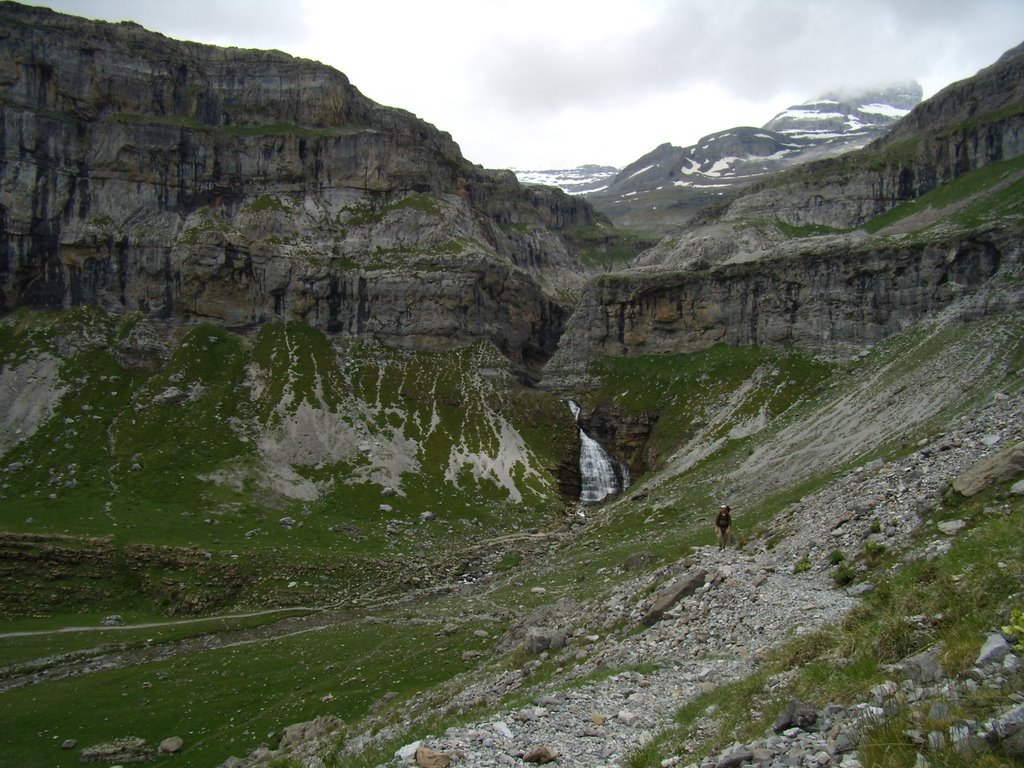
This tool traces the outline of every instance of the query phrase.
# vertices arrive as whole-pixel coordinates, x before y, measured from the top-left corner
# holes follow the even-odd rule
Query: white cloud
[[[928,94],[987,65],[1018,42],[1024,26],[1024,3],[1015,0],[865,0],[645,0],[439,0],[429,3],[418,0],[303,0],[298,4],[217,0],[134,0],[54,0],[50,6],[74,13],[117,20],[130,17],[169,36],[250,47],[272,47],[325,62],[343,71],[363,93],[382,103],[407,109],[451,133],[469,159],[493,167],[562,167],[591,162],[625,165],[664,141],[686,145],[706,134],[735,125],[761,125],[788,105],[834,90],[916,78]]]

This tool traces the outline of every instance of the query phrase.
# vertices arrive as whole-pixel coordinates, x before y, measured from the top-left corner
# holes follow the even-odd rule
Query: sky
[[[741,125],[761,126],[785,108],[829,92],[914,80],[922,85],[926,97],[994,62],[1002,53],[1024,41],[1023,0],[572,0],[145,0],[21,0],[76,15],[113,21],[132,20],[172,38],[251,48],[273,48],[323,62],[345,73],[360,91],[377,102],[406,109],[451,134],[469,160],[491,168],[562,169],[590,163],[623,167],[665,142],[687,147],[709,133]]]

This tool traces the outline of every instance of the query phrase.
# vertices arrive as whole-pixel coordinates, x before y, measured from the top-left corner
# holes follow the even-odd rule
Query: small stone
[[[61,749],[67,750],[74,749],[77,745],[77,740],[73,739],[68,739],[63,741],[61,745]]]
[[[640,717],[634,713],[627,710],[622,710],[617,714],[616,718],[619,722],[630,727],[636,726],[640,721]]]
[[[558,757],[558,753],[545,746],[538,746],[528,751],[523,757],[523,761],[528,763],[545,764],[553,761]]]
[[[453,760],[452,756],[421,745],[415,752],[415,764],[420,768],[448,768]]]
[[[184,743],[182,737],[174,736],[165,739],[160,742],[158,749],[160,753],[171,754],[176,754],[180,752]]]

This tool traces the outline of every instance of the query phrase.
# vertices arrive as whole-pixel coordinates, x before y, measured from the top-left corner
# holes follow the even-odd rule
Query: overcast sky
[[[665,141],[685,147],[709,133],[738,125],[762,125],[786,107],[827,92],[916,79],[929,95],[995,61],[1006,50],[1024,41],[1024,1],[1016,0],[418,0],[22,0],[82,16],[116,21],[130,19],[171,37],[225,45],[278,49],[324,62],[344,72],[358,89],[380,103],[405,108],[453,135],[469,160],[494,168],[551,169],[590,163],[624,166]]]

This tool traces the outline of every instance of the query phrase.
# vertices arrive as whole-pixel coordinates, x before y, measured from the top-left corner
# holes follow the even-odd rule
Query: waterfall
[[[620,491],[620,483],[615,471],[613,460],[598,442],[594,440],[580,426],[579,433],[581,444],[579,464],[581,475],[581,486],[580,501],[586,503],[594,503]],[[579,422],[580,407],[570,399],[568,404],[578,425]],[[621,488],[628,487],[628,474],[623,466],[623,483]]]

